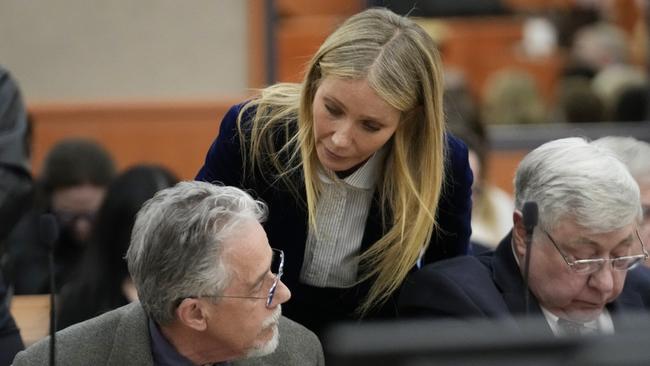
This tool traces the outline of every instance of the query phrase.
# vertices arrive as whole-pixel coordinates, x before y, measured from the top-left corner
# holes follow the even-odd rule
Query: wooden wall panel
[[[306,66],[310,59],[330,33],[342,22],[347,18],[344,16],[316,15],[282,19],[279,23],[277,29],[277,77],[278,81],[287,82],[299,82],[302,80]]]
[[[523,150],[491,150],[489,157],[487,175],[486,177],[489,182],[497,186],[506,192],[512,195],[514,192],[513,182],[516,169],[519,163],[530,150],[521,149]]]
[[[192,102],[94,103],[34,105],[28,106],[34,121],[34,132],[32,154],[33,173],[37,176],[42,166],[43,159],[52,146],[62,139],[73,137],[89,138],[97,141],[110,151],[120,169],[139,163],[157,163],[167,166],[182,179],[192,179],[202,164],[206,152],[212,140],[216,137],[221,119],[231,105],[244,100],[243,96],[214,101]]]

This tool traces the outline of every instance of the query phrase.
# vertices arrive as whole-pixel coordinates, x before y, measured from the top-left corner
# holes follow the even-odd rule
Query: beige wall
[[[239,0],[0,0],[0,63],[7,67],[19,81],[27,102],[174,99],[212,98],[221,95],[242,94],[247,86],[246,1]]]

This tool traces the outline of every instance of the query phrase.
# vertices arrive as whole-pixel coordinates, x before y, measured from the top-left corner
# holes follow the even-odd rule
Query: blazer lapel
[[[511,232],[501,242],[495,251],[492,258],[493,280],[502,293],[510,312],[514,315],[521,315],[526,313],[524,297],[525,291],[522,277],[511,247]],[[537,310],[541,313],[535,299],[531,294],[530,299],[534,306],[529,307],[531,311]]]
[[[501,242],[493,254],[491,266],[493,273],[493,281],[502,292],[503,298],[511,313],[515,318],[523,320],[528,324],[535,322],[526,318],[526,314],[531,315],[533,319],[538,319],[543,326],[551,334],[551,328],[546,322],[540,307],[534,295],[529,293],[528,313],[526,310],[525,297],[525,292],[530,290],[524,288],[523,279],[518,265],[513,253],[511,243],[512,237],[510,232]]]

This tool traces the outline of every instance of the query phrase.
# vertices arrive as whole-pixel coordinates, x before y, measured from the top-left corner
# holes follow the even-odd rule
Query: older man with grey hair
[[[131,244],[126,256],[130,272],[138,292],[139,301],[57,332],[57,362],[63,365],[198,365],[213,364],[236,365],[324,365],[322,349],[316,335],[300,325],[281,316],[281,304],[290,299],[290,292],[280,279],[284,263],[283,253],[270,247],[260,222],[266,217],[266,206],[243,191],[233,187],[218,186],[203,182],[182,182],[175,186],[161,191],[145,204],[138,214],[133,230]],[[46,364],[49,340],[45,339],[19,354],[14,361],[15,365]]]
[[[556,335],[614,332],[627,311],[646,309],[649,305],[642,295],[650,290],[650,284],[644,275],[630,270],[649,257],[638,232],[642,215],[638,186],[624,165],[608,150],[580,138],[568,138],[549,142],[535,149],[524,158],[517,169],[515,181],[515,207],[512,230],[493,253],[450,259],[426,266],[408,280],[401,294],[400,303],[402,314],[416,316],[439,317],[464,317],[517,318],[523,314],[538,315],[544,328]],[[539,222],[534,226],[534,208],[524,215],[522,210],[537,205]],[[524,279],[526,261],[529,265],[528,288]]]

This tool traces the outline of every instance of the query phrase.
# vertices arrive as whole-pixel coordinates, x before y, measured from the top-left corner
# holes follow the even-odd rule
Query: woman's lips
[[[345,159],[344,157],[337,154],[336,154],[326,147],[324,147],[326,154],[330,159],[335,160],[341,160]]]

